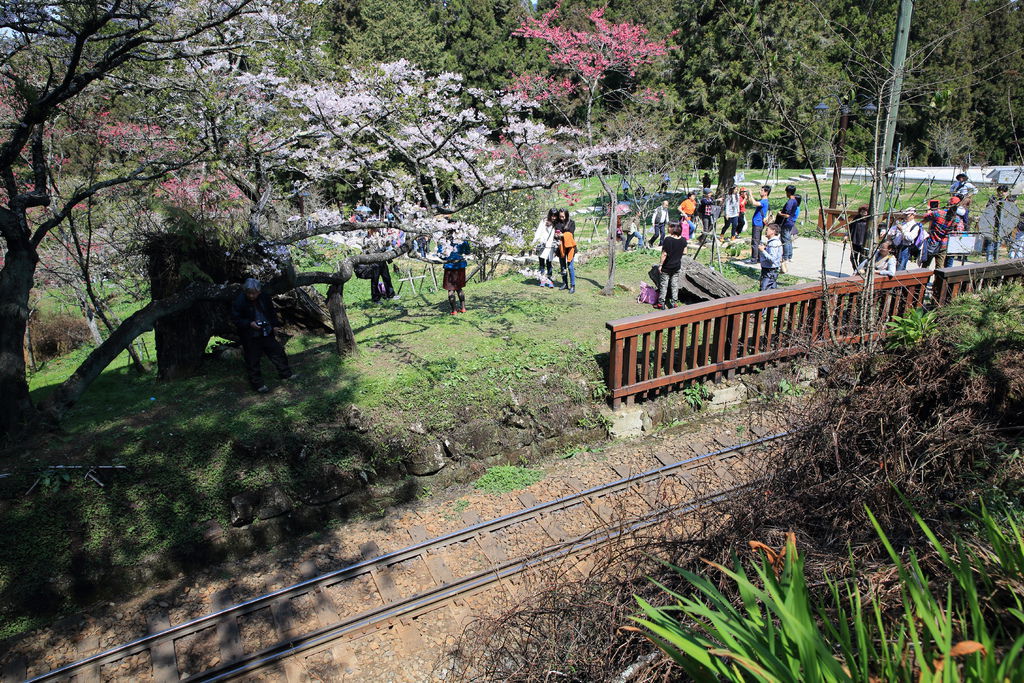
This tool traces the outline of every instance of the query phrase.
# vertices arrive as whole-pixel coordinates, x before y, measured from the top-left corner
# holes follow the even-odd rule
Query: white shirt
[[[899,231],[902,239],[901,246],[913,245],[917,240],[922,230],[921,224],[914,218],[905,222],[899,226]]]
[[[724,213],[726,218],[736,218],[739,214],[739,194],[727,194],[724,198]]]
[[[963,197],[977,194],[978,190],[973,184],[968,181],[962,181],[954,180],[950,187],[950,194]]]
[[[546,219],[541,219],[535,234],[533,241],[534,245],[542,247],[538,254],[539,257],[545,260],[551,260],[553,253],[554,231],[554,225],[547,223]]]
[[[667,223],[669,219],[669,212],[667,207],[659,206],[652,215],[651,225],[654,225]]]

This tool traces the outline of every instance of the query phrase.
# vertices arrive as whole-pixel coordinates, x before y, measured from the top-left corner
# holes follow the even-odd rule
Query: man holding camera
[[[247,376],[254,391],[265,394],[270,390],[263,381],[260,365],[262,355],[266,354],[282,379],[289,379],[293,377],[284,349],[274,336],[273,330],[281,324],[274,311],[270,297],[262,291],[262,285],[257,279],[249,278],[243,283],[243,290],[232,303],[231,317],[237,329],[242,345]]]

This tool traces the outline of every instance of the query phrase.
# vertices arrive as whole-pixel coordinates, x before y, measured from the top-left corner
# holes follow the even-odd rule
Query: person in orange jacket
[[[562,229],[562,224],[556,224],[555,239],[557,245],[557,254],[559,259],[563,283],[559,289],[568,289],[570,294],[575,294],[575,273],[574,260],[576,252],[576,243],[573,232]]]
[[[678,208],[679,212],[688,220],[692,222],[694,214],[696,210],[696,204],[695,193],[691,191],[687,195],[685,199],[681,202]]]

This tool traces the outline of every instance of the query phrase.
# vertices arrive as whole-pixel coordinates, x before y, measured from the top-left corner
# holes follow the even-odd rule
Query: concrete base
[[[642,435],[644,428],[645,417],[648,424],[650,420],[642,406],[636,405],[620,407],[616,412],[609,409],[603,412],[610,421],[610,425],[608,431],[611,438],[625,438]]]
[[[712,396],[710,401],[705,405],[704,410],[710,413],[716,413],[724,411],[747,400],[748,394],[746,385],[739,383],[737,384],[712,387]]]

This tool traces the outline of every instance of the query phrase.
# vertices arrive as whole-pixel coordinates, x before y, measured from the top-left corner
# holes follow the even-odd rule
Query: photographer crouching
[[[257,279],[249,278],[243,283],[243,290],[232,303],[231,317],[237,329],[242,345],[247,376],[254,391],[264,394],[270,390],[263,381],[260,365],[262,355],[266,354],[283,381],[294,377],[282,345],[277,340],[273,333],[275,328],[281,325],[275,313],[270,297],[262,291],[262,285]]]

